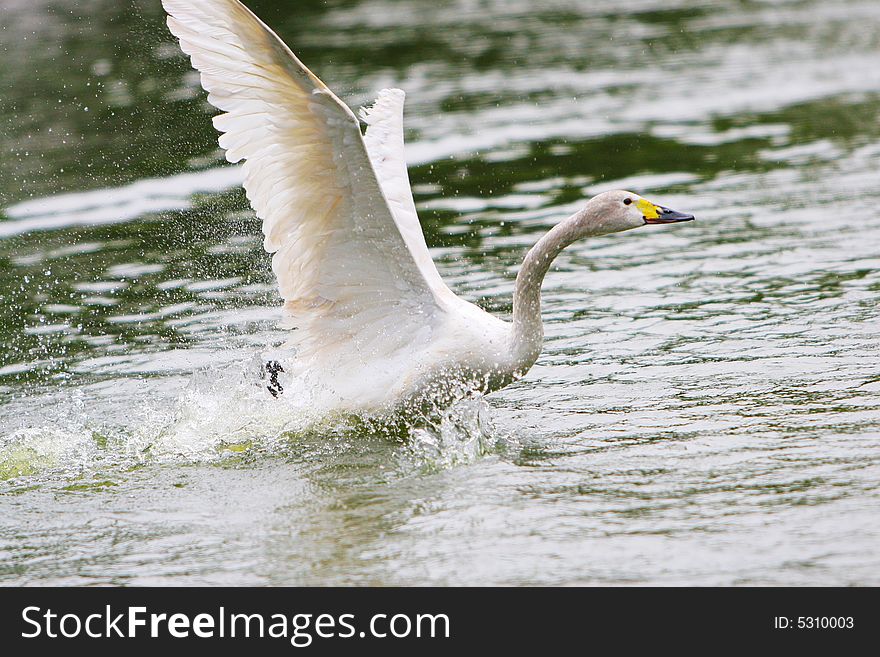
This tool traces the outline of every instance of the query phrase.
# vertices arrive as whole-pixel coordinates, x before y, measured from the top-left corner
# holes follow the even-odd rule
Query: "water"
[[[880,246],[880,6],[875,1],[463,0],[443,4],[410,0],[250,3],[351,106],[365,103],[384,85],[406,88],[408,156],[423,227],[441,273],[455,291],[503,317],[509,314],[513,276],[527,247],[585,196],[620,185],[699,217],[693,224],[643,229],[578,244],[564,253],[545,284],[546,350],[525,381],[452,410],[440,429],[385,433],[338,421],[304,433],[300,414],[267,400],[257,378],[260,352],[283,339],[272,276],[234,167],[224,166],[197,79],[173,45],[157,2],[6,0],[0,15],[0,298],[0,584],[880,584],[880,372],[877,365]]]

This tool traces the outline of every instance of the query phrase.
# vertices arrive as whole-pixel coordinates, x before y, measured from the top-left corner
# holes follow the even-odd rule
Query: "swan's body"
[[[540,354],[543,337],[540,310],[540,284],[554,257],[566,246],[579,238],[624,230],[650,223],[666,223],[694,218],[656,206],[627,191],[608,192],[589,201],[584,209],[555,226],[528,254],[515,284],[513,323],[503,321],[455,295],[442,280],[430,256],[416,212],[404,158],[402,90],[383,90],[374,105],[360,114],[368,129],[363,137],[358,118],[239,0],[163,0],[170,28],[199,71],[210,102],[224,112],[213,119],[229,162],[244,160],[246,194],[263,224],[264,240],[284,303],[283,312],[296,353],[295,362],[284,362],[286,376],[308,378],[324,390],[327,410],[373,414],[411,404],[443,406],[471,390],[494,391],[526,373]]]

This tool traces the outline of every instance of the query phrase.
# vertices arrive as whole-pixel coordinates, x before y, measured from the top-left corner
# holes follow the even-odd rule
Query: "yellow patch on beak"
[[[646,220],[647,219],[656,219],[660,217],[658,207],[645,199],[641,199],[635,204]]]

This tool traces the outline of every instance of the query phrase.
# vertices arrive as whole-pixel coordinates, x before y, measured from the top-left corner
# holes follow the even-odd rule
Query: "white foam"
[[[15,431],[11,434],[0,437],[0,479],[6,479],[32,475],[49,470],[61,470],[78,469],[95,462],[99,450],[93,433],[84,427],[53,425],[44,425]]]

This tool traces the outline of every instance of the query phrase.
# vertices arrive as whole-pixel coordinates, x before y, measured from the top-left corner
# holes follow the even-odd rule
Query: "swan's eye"
[[[626,198],[622,201],[625,205],[629,205],[632,203],[632,199],[630,198]]]

